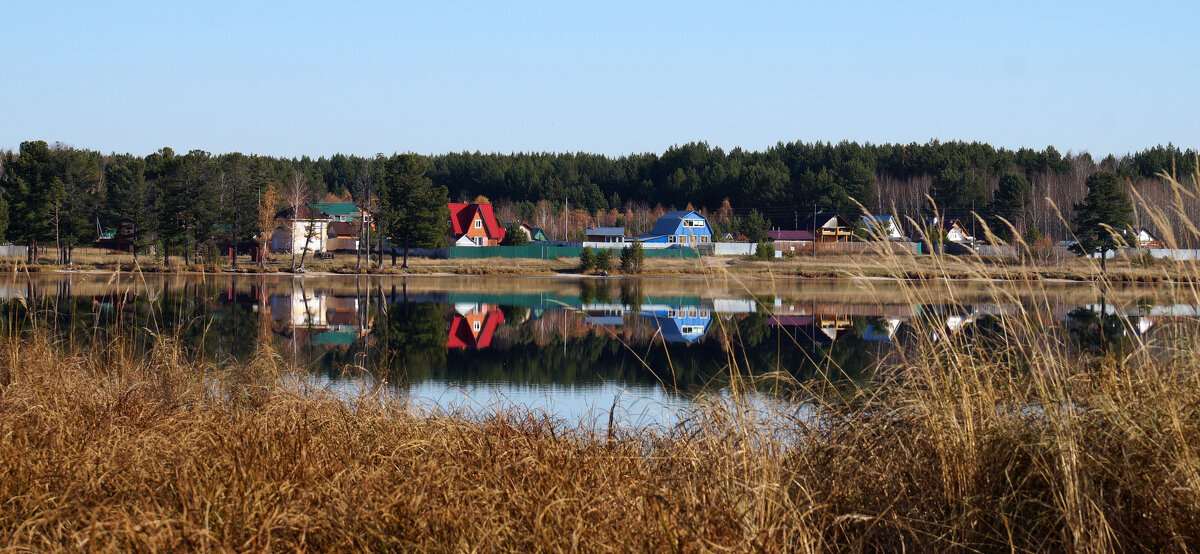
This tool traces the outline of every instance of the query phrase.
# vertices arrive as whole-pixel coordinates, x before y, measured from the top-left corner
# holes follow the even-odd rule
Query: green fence
[[[533,244],[521,246],[448,247],[448,257],[452,259],[499,258],[517,258],[554,259],[558,257],[578,258],[582,252],[582,247],[569,247]],[[699,255],[696,250],[688,248],[670,248],[668,249],[644,249],[646,258],[697,259]],[[619,257],[620,249],[613,249],[614,259]]]

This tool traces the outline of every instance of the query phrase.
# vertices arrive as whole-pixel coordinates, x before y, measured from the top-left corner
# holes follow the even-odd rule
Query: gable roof
[[[658,218],[652,230],[646,236],[652,236],[671,235],[678,229],[683,219],[695,217],[703,220],[707,223],[707,219],[696,211],[690,210],[679,210],[669,212]]]
[[[310,205],[318,211],[333,217],[340,216],[350,216],[361,217],[361,211],[357,205],[352,202],[318,202]]]
[[[811,231],[819,227],[823,227],[832,219],[837,219],[836,225],[840,227],[852,227],[851,222],[843,216],[836,212],[830,211],[823,211],[807,218],[800,226],[803,229]]]
[[[448,333],[447,348],[488,348],[495,330],[504,320],[503,314],[498,308],[487,312],[480,331],[476,334],[471,328],[469,320],[464,315],[454,314]]]
[[[767,232],[767,236],[772,240],[777,241],[802,240],[810,241],[814,239],[814,236],[809,231],[801,230],[773,230]]]
[[[591,236],[625,236],[625,231],[624,227],[590,227],[586,229],[585,234]]]
[[[353,237],[359,235],[359,230],[356,224],[349,222],[334,221],[329,226],[328,234],[332,237]]]
[[[497,239],[503,239],[505,232],[499,225],[494,216],[491,204],[463,203],[447,203],[450,213],[452,233],[457,235],[466,233],[475,217],[478,214],[484,223],[484,227],[488,236]]]

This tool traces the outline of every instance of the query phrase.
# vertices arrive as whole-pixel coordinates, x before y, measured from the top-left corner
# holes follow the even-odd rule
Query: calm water
[[[74,274],[8,278],[0,282],[6,331],[29,329],[35,320],[51,327],[62,340],[83,343],[132,334],[143,352],[162,334],[177,335],[199,355],[215,361],[244,361],[264,342],[308,370],[313,383],[348,395],[380,387],[432,406],[478,410],[519,404],[583,423],[601,423],[615,404],[620,424],[670,423],[675,410],[707,391],[719,392],[728,384],[731,360],[739,372],[760,376],[785,373],[797,379],[829,379],[869,386],[877,373],[895,370],[898,349],[919,341],[984,336],[997,319],[1035,305],[1047,332],[1081,351],[1148,338],[1180,321],[1193,322],[1199,310],[1160,289],[1128,289],[1102,297],[1091,284],[1039,285],[999,303],[978,283],[906,291],[894,283],[867,281],[799,281],[751,285],[679,280],[622,281],[541,279],[236,276],[122,276]]]

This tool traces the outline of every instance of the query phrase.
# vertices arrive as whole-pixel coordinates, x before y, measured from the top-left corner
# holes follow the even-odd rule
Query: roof
[[[675,233],[683,219],[693,217],[703,219],[707,222],[707,219],[697,212],[690,210],[681,210],[679,211],[671,211],[658,218],[652,230],[645,236],[651,236],[670,235]]]
[[[586,229],[586,235],[593,236],[625,236],[625,231],[624,227],[592,227]]]
[[[317,210],[330,216],[361,216],[361,211],[355,203],[351,202],[318,202],[311,205]]]
[[[358,227],[354,223],[335,221],[330,224],[329,229],[329,235],[336,237],[350,237],[357,236],[359,232]]]
[[[814,236],[809,231],[799,230],[772,230],[767,233],[768,238],[775,241],[802,240],[810,241],[814,239]]]
[[[447,203],[450,213],[452,233],[458,235],[465,234],[478,213],[484,223],[485,231],[489,237],[503,239],[505,232],[499,225],[495,218],[491,204],[461,203]]]
[[[822,211],[808,218],[799,226],[803,229],[809,230],[824,226],[830,219],[836,218],[838,227],[850,227],[851,223],[843,216],[836,212],[830,211]]]

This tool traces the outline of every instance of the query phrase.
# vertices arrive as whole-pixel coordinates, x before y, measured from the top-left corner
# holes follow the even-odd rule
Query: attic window
[[[483,223],[481,219],[476,219],[474,222],[474,228],[479,229],[483,228]]]

